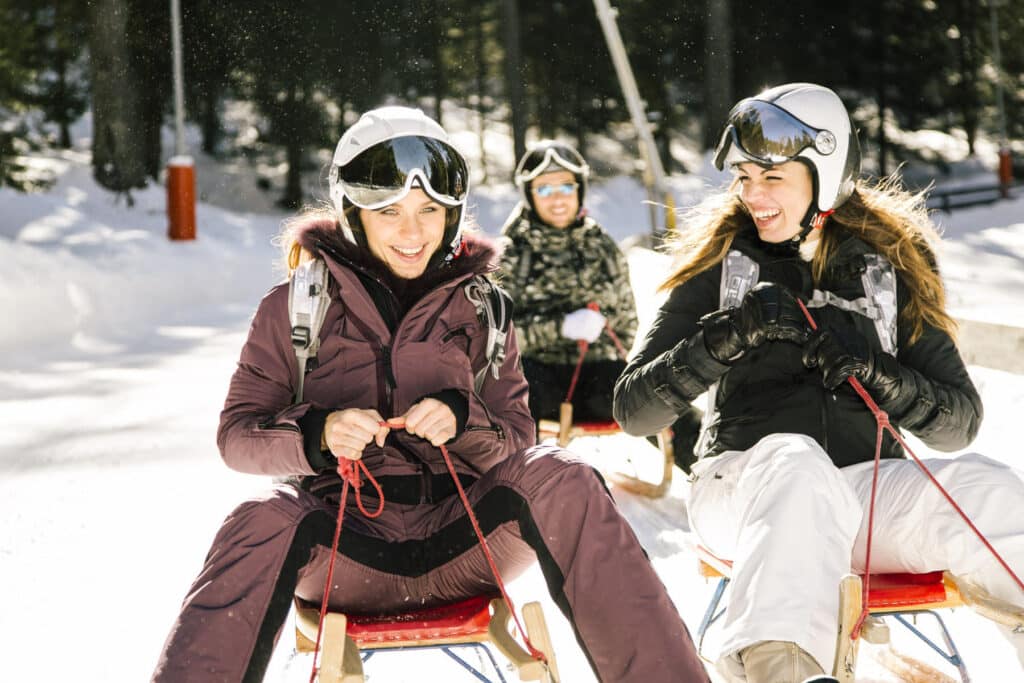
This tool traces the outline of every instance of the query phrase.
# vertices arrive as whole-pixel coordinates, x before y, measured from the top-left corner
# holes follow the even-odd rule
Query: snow
[[[0,260],[4,265],[0,304],[7,322],[0,329],[0,574],[3,578],[0,642],[6,654],[0,666],[1,680],[141,681],[148,678],[169,627],[222,518],[247,495],[264,489],[268,481],[231,472],[221,463],[213,440],[218,414],[252,312],[264,291],[281,278],[272,239],[284,217],[256,187],[253,167],[241,161],[231,166],[196,155],[201,201],[197,208],[198,240],[175,244],[166,239],[165,195],[159,186],[132,193],[133,207],[98,189],[91,178],[83,132],[77,149],[36,159],[58,180],[48,193],[24,195],[0,188]],[[1024,328],[1024,199],[939,216],[949,240],[941,258],[955,314]],[[687,545],[684,478],[677,476],[668,498],[648,502],[616,489],[616,496],[694,633],[714,585],[699,577]],[[973,365],[970,370],[985,400],[986,420],[973,449],[1021,467],[1014,427],[1024,403],[1024,383],[1018,375]],[[1024,676],[1012,650],[989,623],[962,609],[947,617],[976,682],[1003,681]],[[630,177],[618,176],[591,184],[588,204],[593,214],[623,243],[647,232],[649,211],[640,186]],[[564,681],[594,680],[565,621],[547,598],[538,569],[511,583],[516,603],[541,598],[555,639]],[[492,180],[512,165],[491,137],[487,139],[492,182],[473,187],[473,209],[483,230],[494,234],[518,198],[510,184]],[[411,653],[375,657],[367,668],[374,680],[397,680],[451,680],[443,662]],[[643,325],[649,322],[660,300],[654,288],[667,267],[667,257],[636,246],[628,252]],[[628,452],[647,464],[657,457],[644,441],[618,436],[576,442],[580,452],[596,458]],[[308,658],[290,659],[291,633],[285,629],[268,680],[306,680]],[[670,179],[680,202],[724,180],[705,166],[692,175]],[[863,683],[892,681],[865,651],[857,678]],[[896,645],[950,672],[950,668],[903,637]],[[472,157],[476,140],[463,132],[458,140]]]

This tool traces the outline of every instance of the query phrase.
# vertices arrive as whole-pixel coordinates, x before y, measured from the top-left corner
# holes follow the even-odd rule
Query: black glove
[[[821,369],[823,385],[831,391],[852,376],[865,387],[880,406],[894,402],[900,396],[903,385],[901,367],[894,357],[884,352],[871,350],[864,336],[852,328],[840,331],[836,328],[824,328],[814,333],[804,347],[803,362],[806,367]]]
[[[700,321],[704,331],[704,342],[709,354],[720,363],[731,364],[743,356],[748,350],[759,346],[766,341],[785,341],[802,345],[808,338],[810,331],[805,317],[794,295],[785,287],[772,283],[760,283],[747,293],[738,307],[714,312],[703,317]]]

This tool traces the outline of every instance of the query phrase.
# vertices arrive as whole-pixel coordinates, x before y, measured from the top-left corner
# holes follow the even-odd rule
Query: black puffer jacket
[[[705,455],[749,448],[769,433],[804,433],[820,443],[838,467],[873,459],[876,430],[875,419],[847,382],[832,392],[823,387],[820,371],[803,367],[800,345],[784,342],[766,342],[730,366],[718,363],[706,352],[698,320],[718,308],[722,264],[718,264],[673,290],[638,351],[615,386],[614,417],[631,434],[652,434],[673,422],[679,409],[718,380],[715,405],[719,418],[710,426]],[[951,337],[930,325],[911,346],[908,328],[899,324],[897,357],[903,381],[900,395],[892,405],[883,405],[894,425],[912,433],[937,450],[950,451],[966,447],[975,437],[982,418],[981,401]],[[760,264],[759,281],[784,284],[806,300],[813,292],[810,268],[791,247],[761,243],[752,227],[736,237],[732,246]],[[841,244],[820,287],[850,301],[864,296],[861,275],[869,246],[850,235]],[[812,311],[819,325],[856,328],[875,349],[881,349],[876,331],[868,318],[830,306]],[[902,448],[886,433],[882,457],[902,457]],[[898,284],[897,301],[901,311],[907,299],[903,283]]]

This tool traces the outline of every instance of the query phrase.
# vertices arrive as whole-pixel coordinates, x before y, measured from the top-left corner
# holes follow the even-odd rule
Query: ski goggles
[[[746,99],[737,104],[730,113],[727,123],[715,152],[714,163],[717,169],[723,170],[733,148],[747,161],[765,165],[777,165],[794,159],[807,148],[813,148],[822,155],[828,155],[835,151],[838,142],[832,132],[811,127],[776,105],[756,99]]]
[[[336,179],[345,197],[358,207],[371,210],[382,208],[401,200],[415,187],[420,187],[434,200],[447,207],[461,206],[467,199],[469,172],[464,159],[460,153],[448,144],[436,139],[422,136],[403,136],[380,142],[363,151],[343,166],[335,167]]]
[[[533,186],[531,190],[538,198],[548,198],[557,194],[563,196],[570,196],[575,194],[579,186],[575,183],[563,183],[561,184],[545,184],[537,186]]]
[[[520,162],[515,172],[515,181],[519,184],[529,182],[548,170],[550,166],[554,165],[577,175],[585,176],[589,174],[589,167],[575,151],[565,146],[550,146],[543,150],[537,149],[526,154]]]

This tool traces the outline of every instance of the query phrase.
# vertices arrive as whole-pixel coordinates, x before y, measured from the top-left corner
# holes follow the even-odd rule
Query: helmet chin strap
[[[800,222],[801,232],[792,238],[792,241],[799,245],[804,242],[812,230],[820,230],[824,225],[827,218],[834,213],[834,208],[827,211],[818,211],[815,207],[813,200]]]

